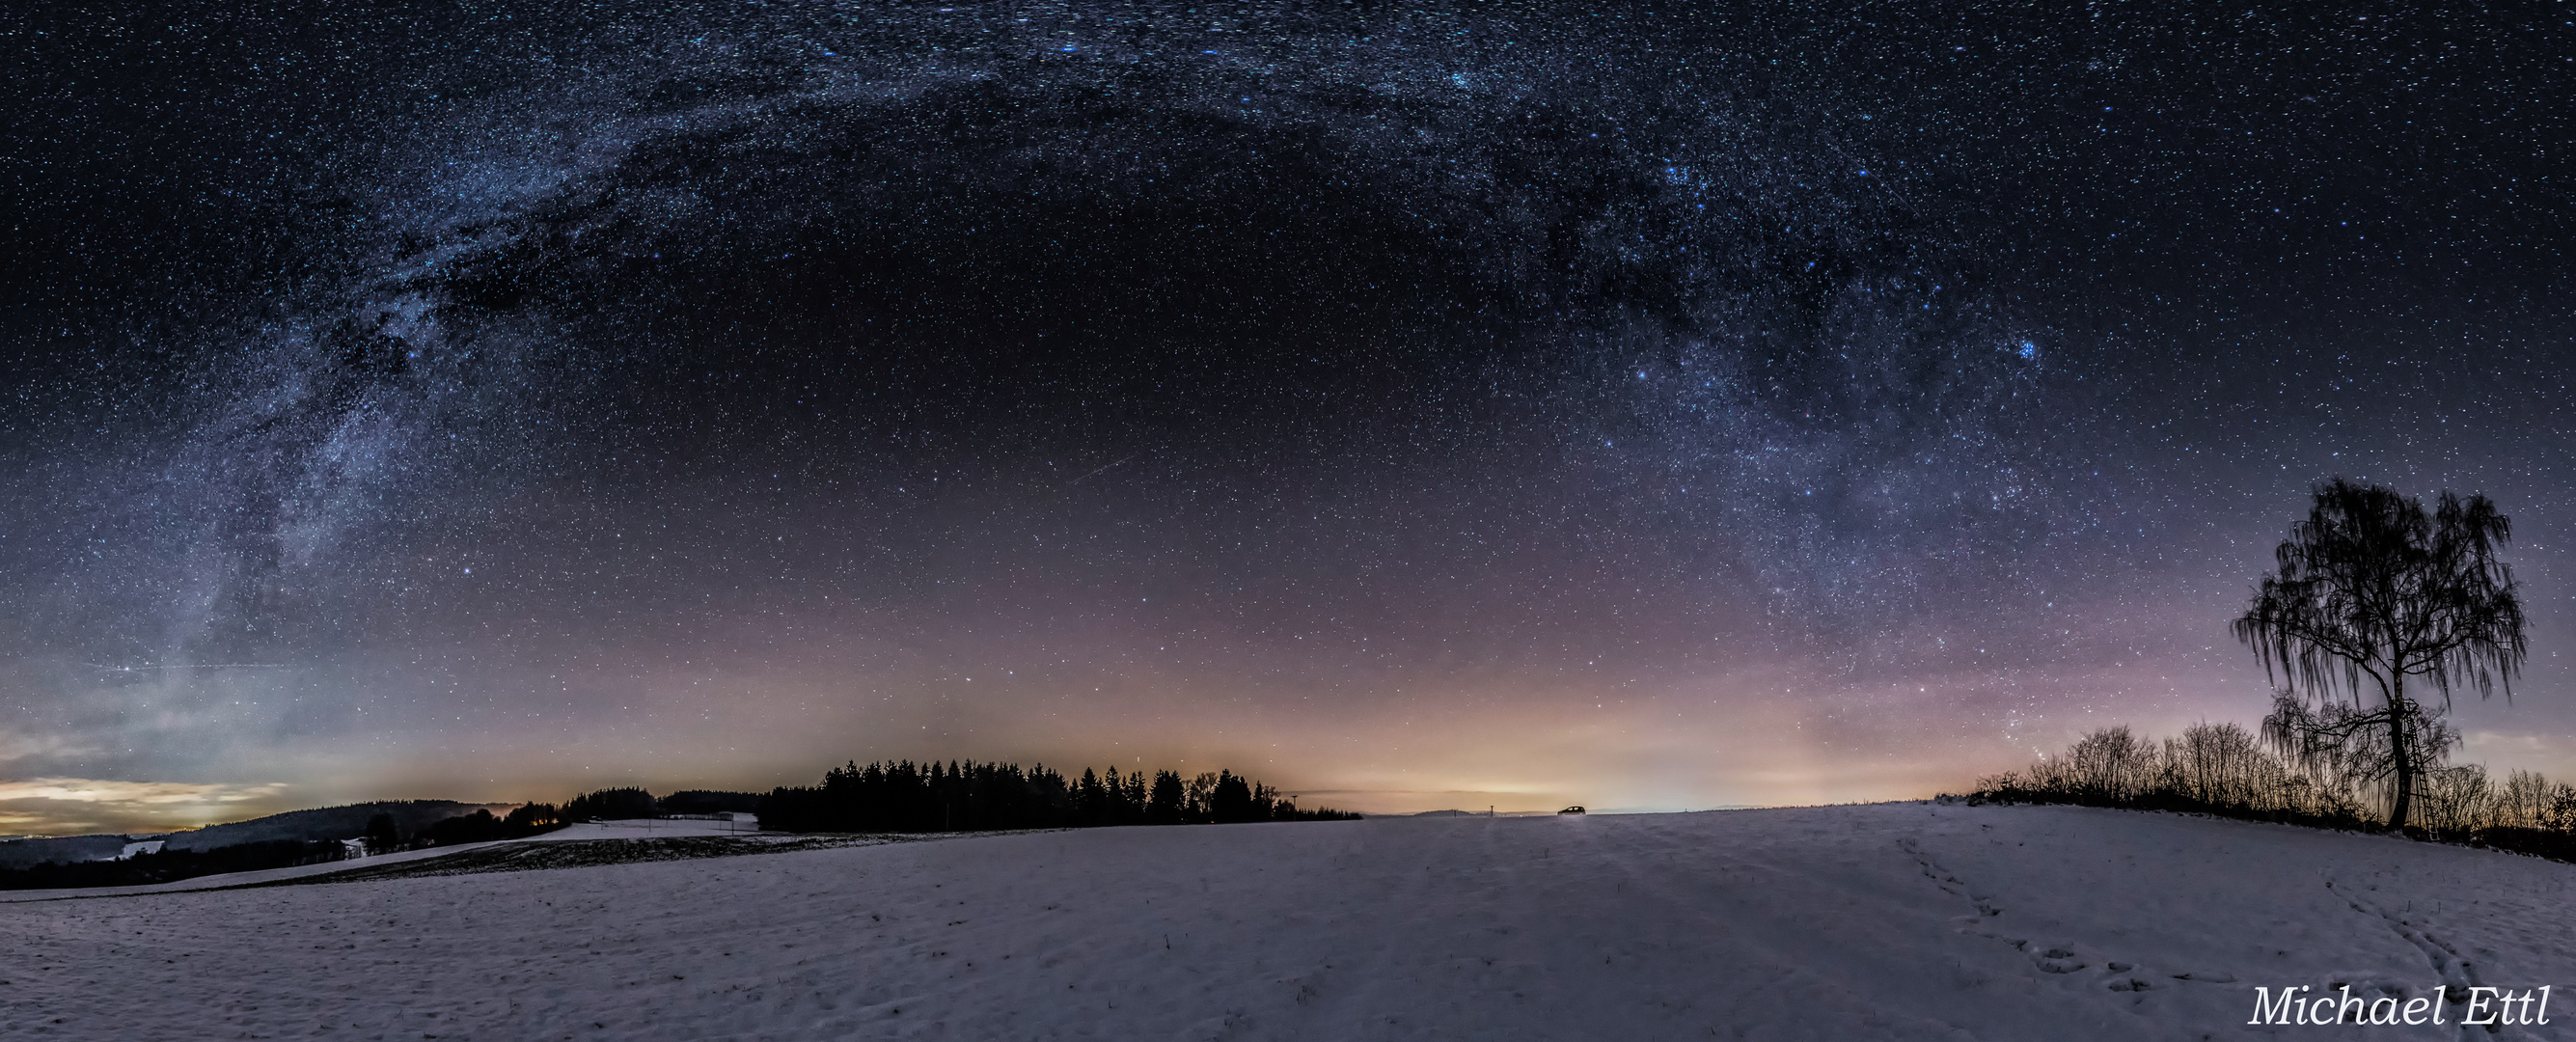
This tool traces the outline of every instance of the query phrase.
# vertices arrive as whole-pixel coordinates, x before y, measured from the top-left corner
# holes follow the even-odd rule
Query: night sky
[[[364,798],[551,799],[611,784],[763,790],[880,756],[1239,771],[1346,809],[1670,809],[1910,797],[1957,789],[2097,726],[2257,720],[2269,700],[2262,669],[2225,631],[2316,483],[2334,476],[2491,496],[2514,520],[2534,656],[2513,700],[2460,706],[2465,761],[2575,772],[2573,455],[2576,30],[2566,4],[2159,6],[2102,0],[2078,5],[1035,4],[97,5],[0,14],[0,293],[0,833],[167,827]]]

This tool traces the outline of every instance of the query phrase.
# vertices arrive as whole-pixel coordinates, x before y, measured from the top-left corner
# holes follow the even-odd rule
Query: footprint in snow
[[[2034,963],[2044,972],[2055,974],[2072,973],[2086,968],[2087,963],[2078,958],[2073,950],[2060,946],[2051,946],[2043,949],[2033,956]]]

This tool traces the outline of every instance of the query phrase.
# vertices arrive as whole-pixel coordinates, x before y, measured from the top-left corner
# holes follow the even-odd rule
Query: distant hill
[[[46,862],[77,862],[117,857],[129,840],[127,836],[115,834],[94,834],[81,836],[22,839],[0,842],[0,869],[19,869]]]
[[[364,834],[368,820],[377,813],[391,813],[401,834],[408,836],[439,821],[471,814],[478,809],[490,809],[497,815],[506,814],[516,804],[475,804],[441,800],[416,800],[408,801],[381,801],[288,812],[240,822],[169,834],[166,850],[205,850],[251,842],[333,840],[356,838]]]

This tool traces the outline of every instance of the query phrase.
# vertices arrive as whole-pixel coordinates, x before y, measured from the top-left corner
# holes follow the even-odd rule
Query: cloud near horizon
[[[35,835],[57,835],[96,832],[152,832],[180,830],[243,816],[244,811],[276,803],[288,789],[287,783],[233,784],[133,781],[54,777],[0,782],[0,828]]]

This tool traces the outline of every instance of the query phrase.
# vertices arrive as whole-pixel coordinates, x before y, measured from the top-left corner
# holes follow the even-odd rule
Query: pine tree
[[[1144,772],[1140,769],[1128,772],[1121,800],[1122,814],[1122,824],[1135,824],[1147,821],[1148,796]]]
[[[1163,825],[1180,824],[1183,820],[1185,809],[1185,796],[1182,781],[1176,772],[1159,770],[1155,773],[1147,803],[1147,819],[1151,824]]]
[[[1253,813],[1253,793],[1245,778],[1232,775],[1230,770],[1221,770],[1211,794],[1211,810],[1213,819],[1219,823],[1237,823],[1257,820]]]

